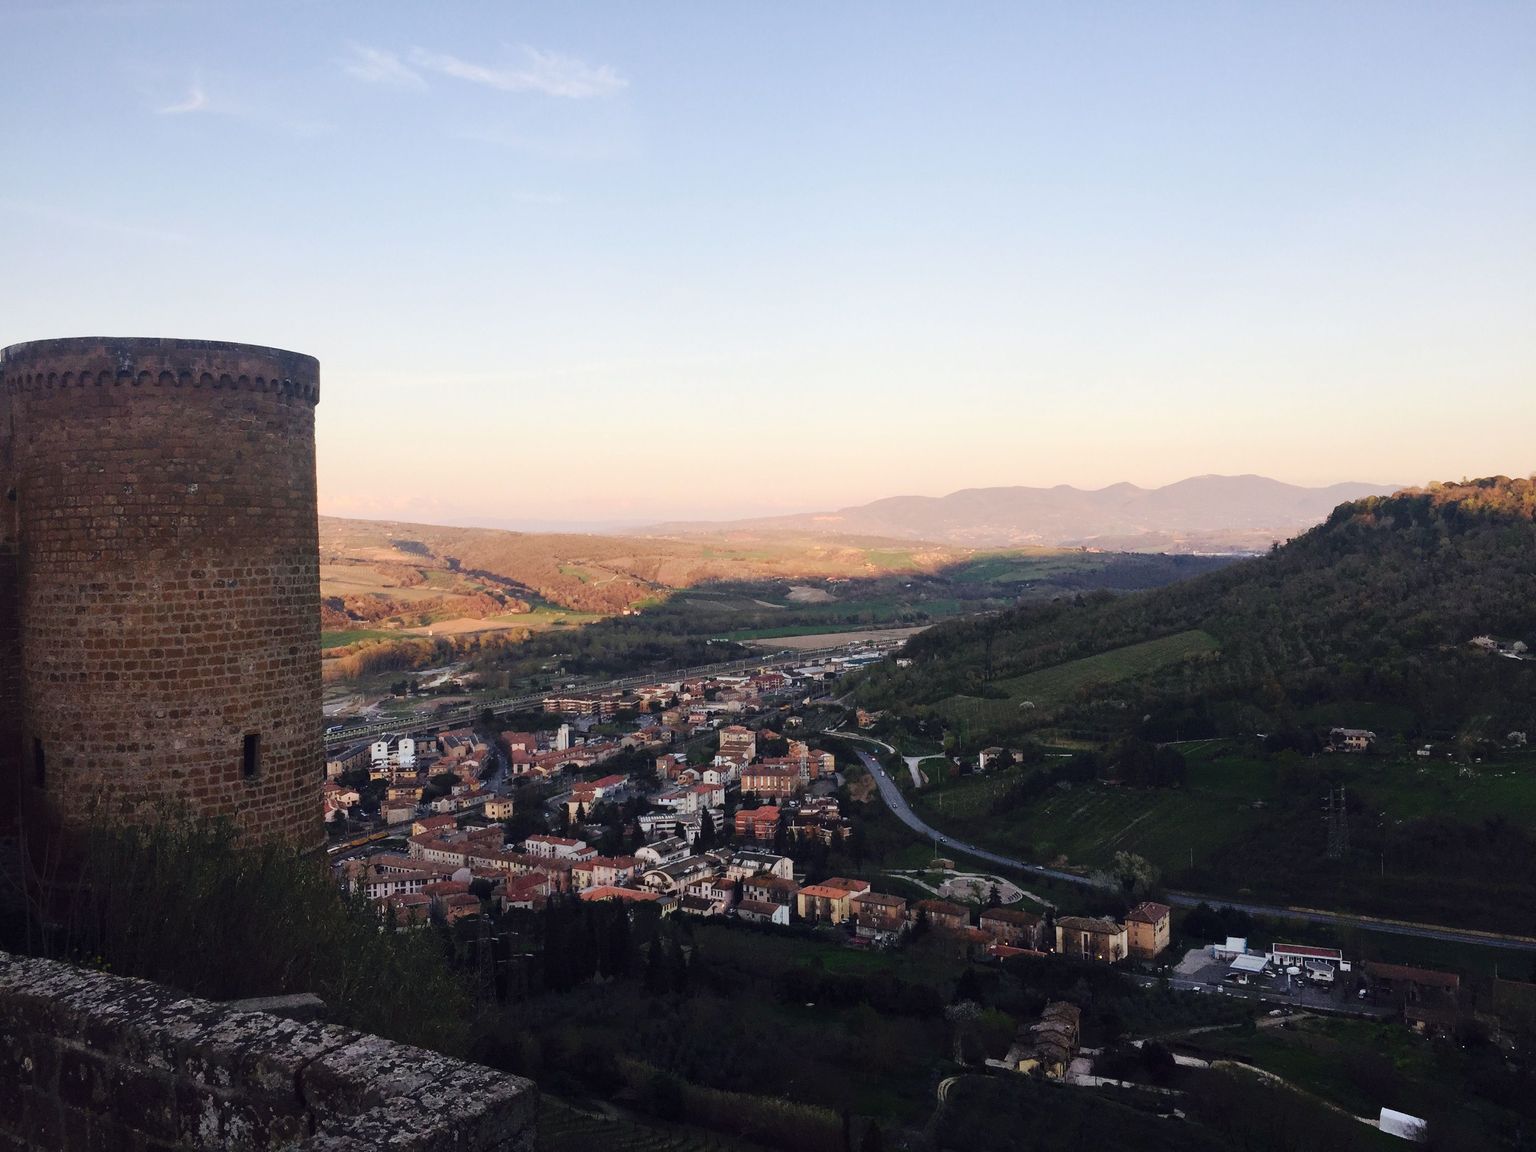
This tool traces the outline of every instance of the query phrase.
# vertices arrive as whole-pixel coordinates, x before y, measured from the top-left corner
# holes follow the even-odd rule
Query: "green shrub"
[[[282,844],[242,848],[230,826],[172,819],[147,828],[112,827],[95,830],[86,840],[84,881],[71,909],[61,944],[65,953],[121,975],[146,978],[213,1001],[313,991],[326,1002],[331,1020],[403,1042],[455,1053],[461,1050],[468,1000],[464,987],[450,968],[445,940],[436,930],[388,931],[365,896],[340,892],[324,861],[300,855]]]

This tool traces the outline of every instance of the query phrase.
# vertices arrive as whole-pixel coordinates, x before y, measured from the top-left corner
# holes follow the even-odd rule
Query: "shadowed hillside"
[[[1159,738],[1285,730],[1300,724],[1309,708],[1343,701],[1359,703],[1361,715],[1390,706],[1404,735],[1475,740],[1536,726],[1536,662],[1501,658],[1469,644],[1478,635],[1536,644],[1536,481],[1497,477],[1460,484],[1437,485],[1340,505],[1325,523],[1265,556],[1158,590],[1117,598],[1093,595],[935,627],[907,644],[911,668],[884,667],[871,673],[861,689],[864,700],[881,707],[955,707],[974,700],[970,714],[994,737],[1054,723],[1106,724],[1091,685],[1057,709],[1019,708],[1007,682],[1036,671],[1166,636],[1199,631],[1212,638],[1215,651],[1198,648],[1115,685],[1118,710],[1108,722]]]

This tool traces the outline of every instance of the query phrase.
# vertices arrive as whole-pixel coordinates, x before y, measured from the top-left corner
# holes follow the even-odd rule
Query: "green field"
[[[510,627],[520,627],[535,631],[554,627],[583,626],[605,618],[602,614],[576,612],[558,607],[540,604],[527,613],[513,613],[487,618],[491,621]]]
[[[1260,818],[1249,801],[1195,790],[1136,789],[1093,783],[1058,792],[1025,810],[987,819],[977,835],[986,845],[1000,851],[1013,851],[1042,862],[1057,861],[1090,866],[1104,865],[1120,850],[1144,856],[1167,875],[1201,859],[1243,832]],[[962,829],[947,806],[952,802],[949,796],[923,797],[922,811],[943,826]],[[974,793],[965,799],[974,805],[980,801]]]
[[[1536,754],[1520,753],[1479,764],[1461,765],[1441,760],[1362,758],[1348,765],[1351,784],[1389,816],[1402,821],[1438,815],[1469,823],[1497,817],[1536,830]]]
[[[920,811],[934,823],[1000,851],[1011,851],[1042,862],[1063,858],[1069,863],[1092,867],[1108,863],[1116,851],[1130,851],[1150,860],[1169,876],[1243,834],[1264,818],[1261,805],[1274,798],[1278,786],[1273,765],[1220,755],[1224,745],[1214,742],[1187,747],[1188,779],[1183,789],[1142,789],[1094,782],[1054,791],[1025,809],[993,814],[994,806],[1031,768],[1015,767],[984,775],[970,775],[924,791],[916,798]]]
[[[1263,1069],[1354,1114],[1374,1116],[1382,1105],[1413,1113],[1419,1084],[1435,1076],[1434,1056],[1430,1042],[1398,1024],[1313,1017],[1294,1021],[1290,1028],[1267,1027],[1246,1036],[1233,1033],[1210,1033],[1191,1039],[1204,1056],[1233,1058]],[[1381,1065],[1376,1077],[1381,1082],[1367,1086],[1357,1067],[1363,1059],[1378,1058]]]
[[[399,639],[402,634],[395,631],[357,629],[332,632],[323,632],[321,638],[321,649],[328,649],[346,646],[362,640],[373,639]]]
[[[1075,550],[1042,550],[1017,553],[1002,553],[986,555],[957,567],[955,579],[967,583],[1018,583],[1035,581],[1092,570],[1096,555]]]
[[[1005,698],[952,697],[938,705],[939,712],[951,721],[964,721],[980,726],[1005,725],[1018,721],[1022,711],[1041,716],[1077,698],[1084,691],[1143,676],[1165,666],[1217,651],[1217,642],[1204,631],[1192,630],[1079,659],[995,683],[991,686]]]
[[[1536,831],[1536,752],[1513,753],[1483,764],[1467,765],[1410,758],[1284,755],[1266,761],[1240,753],[1221,740],[1182,746],[1188,767],[1183,789],[1142,789],[1095,782],[1053,792],[1024,810],[993,814],[995,805],[1029,769],[1016,767],[989,774],[967,776],[925,789],[916,799],[918,809],[936,825],[1000,851],[1011,850],[1041,862],[1064,857],[1071,863],[1096,867],[1123,849],[1144,856],[1170,876],[1264,824],[1274,803],[1297,791],[1322,793],[1321,773],[1349,788],[1388,820],[1403,822],[1437,815],[1470,824],[1497,818]]]

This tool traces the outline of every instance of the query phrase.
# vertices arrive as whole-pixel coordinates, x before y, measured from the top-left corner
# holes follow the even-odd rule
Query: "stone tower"
[[[264,347],[195,340],[84,338],[21,343],[0,351],[0,817],[32,836],[101,819],[142,821],[178,807],[235,821],[245,836],[313,847],[321,841],[322,721],[320,703],[318,548],[314,436],[319,364],[311,357]]]

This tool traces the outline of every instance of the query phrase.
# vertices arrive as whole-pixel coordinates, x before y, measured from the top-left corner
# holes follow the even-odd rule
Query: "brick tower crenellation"
[[[79,825],[98,818],[140,821],[182,807],[204,816],[230,818],[247,836],[312,846],[320,840],[319,788],[323,770],[319,667],[319,600],[314,428],[319,363],[306,355],[249,345],[187,340],[82,338],[18,344],[0,352],[0,663],[13,656],[19,676],[0,676],[0,706],[20,722],[0,725],[0,788],[18,800],[26,827]]]

